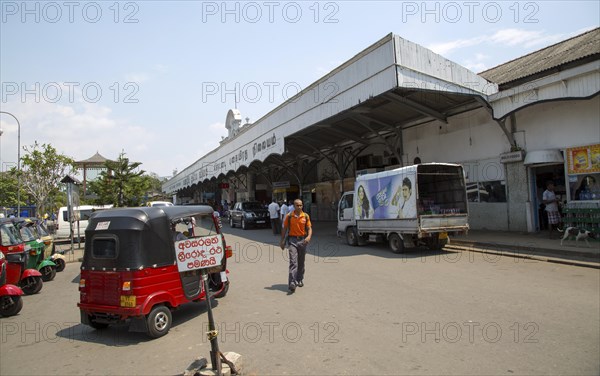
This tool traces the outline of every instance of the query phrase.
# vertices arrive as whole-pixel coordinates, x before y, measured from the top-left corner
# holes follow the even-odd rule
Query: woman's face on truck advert
[[[359,186],[358,191],[358,198],[362,201],[364,199],[365,193],[364,188],[363,186]]]

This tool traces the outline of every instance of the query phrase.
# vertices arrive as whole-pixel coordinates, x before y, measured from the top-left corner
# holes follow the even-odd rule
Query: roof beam
[[[341,141],[345,141],[343,140],[349,139],[360,144],[364,144],[365,145],[370,143],[364,138],[359,137],[342,131],[338,129],[332,127],[328,127],[322,129],[326,132],[328,132],[334,134],[337,136],[341,137]]]
[[[432,108],[400,95],[398,93],[392,92],[387,97],[393,101],[400,104],[407,106],[420,113],[434,118],[446,124],[448,123],[446,116],[438,111]]]

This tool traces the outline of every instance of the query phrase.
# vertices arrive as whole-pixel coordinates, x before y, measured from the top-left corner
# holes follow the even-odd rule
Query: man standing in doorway
[[[276,235],[280,234],[281,228],[281,226],[279,220],[280,213],[279,212],[280,208],[275,199],[274,197],[271,204],[269,204],[268,209],[270,217],[273,234]]]
[[[303,201],[297,198],[294,202],[293,210],[288,213],[284,219],[282,235],[280,245],[283,250],[288,244],[289,258],[289,270],[288,285],[290,294],[295,292],[296,287],[304,287],[303,281],[305,269],[305,263],[306,249],[312,237],[312,226],[309,215],[303,212]],[[286,245],[286,233],[288,236]]]
[[[549,238],[552,238],[553,229],[558,226],[561,221],[560,213],[558,207],[558,200],[554,192],[554,184],[551,180],[546,183],[547,189],[543,193],[542,199],[544,204],[546,205],[545,210],[547,214],[548,218]]]

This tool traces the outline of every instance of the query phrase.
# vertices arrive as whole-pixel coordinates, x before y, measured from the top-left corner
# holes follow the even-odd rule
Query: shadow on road
[[[129,346],[154,340],[144,333],[136,332],[130,332],[127,322],[113,325],[105,329],[97,330],[82,324],[76,324],[72,326],[64,328],[56,332],[56,336],[73,341],[91,342],[108,346]],[[179,308],[172,312],[173,324],[171,330],[175,329],[179,325],[198,317],[206,313],[208,308],[205,301],[201,302],[194,302],[183,304]],[[218,300],[212,298],[211,303],[213,308],[218,307]]]
[[[273,286],[263,288],[266,290],[276,291],[280,291],[286,293],[287,293],[288,289],[288,285],[286,284],[274,284]]]
[[[388,259],[410,259],[438,257],[451,254],[456,252],[448,250],[430,250],[426,247],[406,248],[404,253],[396,254],[391,251],[387,243],[372,243],[362,246],[350,246],[343,240],[330,232],[320,233],[315,223],[315,233],[307,251],[308,255],[322,259],[326,263],[335,263],[337,258],[368,255]],[[242,260],[254,262],[262,257],[270,257],[281,252],[286,253],[279,248],[279,236],[274,236],[269,229],[253,229],[245,230],[224,226],[223,230],[227,240],[227,244],[232,246],[234,253],[234,260]],[[250,241],[238,241],[236,236]]]

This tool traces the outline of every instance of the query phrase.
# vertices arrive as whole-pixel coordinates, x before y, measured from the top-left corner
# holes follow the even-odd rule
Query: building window
[[[505,181],[496,180],[498,181],[472,182],[467,184],[467,194],[469,202],[506,202],[506,186]]]

